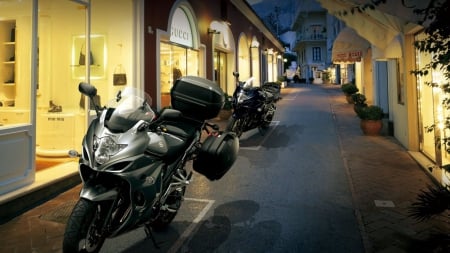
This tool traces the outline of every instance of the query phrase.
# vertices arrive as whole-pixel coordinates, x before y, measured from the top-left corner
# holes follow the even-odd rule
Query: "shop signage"
[[[361,61],[362,53],[361,51],[350,51],[348,52],[336,53],[334,57],[333,61],[340,62],[352,62]]]
[[[180,8],[178,8],[174,13],[174,14],[172,18],[171,29],[170,41],[179,44],[189,47],[193,47],[192,35],[192,31],[191,29],[189,20],[185,12]]]

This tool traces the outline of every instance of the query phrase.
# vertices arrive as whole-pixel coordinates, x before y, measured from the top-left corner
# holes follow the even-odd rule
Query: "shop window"
[[[91,47],[89,51],[90,52],[86,52],[86,35],[80,35],[78,36],[74,36],[72,40],[72,61],[71,65],[72,69],[72,78],[75,79],[85,80],[86,76],[86,64],[89,58],[90,66],[90,79],[93,80],[97,79],[101,79],[105,77],[105,67],[106,63],[105,56],[105,35],[91,35],[90,40]]]
[[[170,91],[175,81],[179,78],[186,75],[193,75],[198,76],[199,72],[198,51],[191,49],[168,43],[161,42],[160,49],[160,71],[161,105],[165,107],[170,105]]]
[[[25,4],[12,4],[12,8],[0,8],[0,17],[12,17],[0,20],[0,128],[13,126],[30,123],[30,91],[31,77],[29,68],[31,60],[30,56],[31,40],[31,34],[26,32],[30,25],[31,20],[23,18],[19,20],[15,19],[26,5],[31,9],[31,1],[25,1]],[[19,75],[17,74],[22,72],[29,74]],[[16,28],[24,28],[21,30]]]

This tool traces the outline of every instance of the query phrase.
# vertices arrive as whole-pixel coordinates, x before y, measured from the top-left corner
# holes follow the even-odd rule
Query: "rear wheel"
[[[265,121],[261,124],[261,128],[264,130],[268,129],[270,127],[271,121]]]
[[[105,238],[101,230],[101,226],[103,223],[104,216],[102,214],[101,205],[97,203],[84,199],[80,199],[75,206],[70,217],[69,218],[64,235],[63,244],[63,253],[74,253],[78,252],[89,253],[94,253],[99,252],[105,240]]]
[[[167,227],[173,220],[177,214],[179,209],[181,206],[185,192],[187,186],[181,186],[175,190],[167,197],[166,201],[163,205],[164,208],[161,208],[155,220],[151,223],[151,227],[156,231],[160,231],[166,229]],[[184,177],[187,175],[184,170]]]
[[[262,129],[268,129],[273,119],[274,114],[275,110],[275,106],[272,104],[271,103],[270,107],[263,117],[264,117],[261,126]]]

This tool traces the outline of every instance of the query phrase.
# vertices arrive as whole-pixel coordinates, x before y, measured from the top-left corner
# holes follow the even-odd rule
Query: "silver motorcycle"
[[[151,232],[165,229],[172,221],[180,208],[186,188],[191,182],[194,170],[212,180],[218,180],[229,170],[236,159],[239,147],[239,139],[232,133],[218,131],[218,127],[205,121],[220,110],[223,103],[223,92],[213,83],[208,80],[196,77],[186,77],[179,79],[172,90],[172,109],[165,109],[157,116],[150,106],[152,98],[143,92],[132,88],[127,88],[120,92],[103,108],[96,104],[97,117],[90,125],[82,143],[82,152],[70,151],[71,156],[79,156],[79,172],[83,183],[79,199],[69,218],[64,235],[63,244],[63,252],[99,252],[106,238],[111,238],[139,227],[144,226],[148,237],[152,239],[154,246],[158,247]],[[90,98],[92,103],[97,93],[96,87],[80,82],[79,91]],[[194,107],[208,105],[208,110],[202,114],[192,114],[199,109]],[[193,159],[193,170],[187,168],[186,163]],[[202,139],[203,130],[208,137]]]

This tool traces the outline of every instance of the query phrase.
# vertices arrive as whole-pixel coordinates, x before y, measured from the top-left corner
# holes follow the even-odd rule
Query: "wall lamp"
[[[207,33],[210,34],[220,34],[220,31],[218,31],[214,29],[208,28]]]

